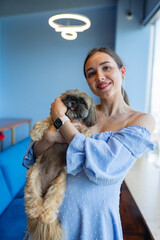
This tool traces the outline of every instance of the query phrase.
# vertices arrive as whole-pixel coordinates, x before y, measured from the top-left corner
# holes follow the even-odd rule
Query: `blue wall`
[[[78,13],[88,16],[90,19],[92,24],[90,29],[82,33],[78,33],[78,38],[73,41],[69,41],[65,40],[48,25],[48,18],[56,13],[50,12],[40,13],[8,17],[2,18],[3,30],[2,28],[3,46],[2,50],[3,58],[3,76],[2,85],[5,96],[4,95],[5,110],[2,117],[17,117],[32,118],[34,123],[39,120],[49,116],[51,102],[63,92],[69,89],[77,88],[88,93],[93,96],[90,91],[87,84],[82,71],[84,59],[87,53],[92,47],[104,45],[114,48],[115,44],[116,5],[111,5],[98,8],[85,9],[81,12],[79,9]],[[19,135],[24,134],[22,128],[17,128],[17,141],[23,137]],[[98,100],[94,97],[95,102]]]
[[[149,52],[150,29],[150,25],[145,26],[145,27],[141,25],[143,16],[143,0],[136,1],[132,1],[133,3],[133,15],[134,15],[132,20],[128,20],[126,17],[127,5],[128,7],[127,0],[118,0],[117,16],[116,39],[116,48],[115,46],[116,51],[121,57],[127,70],[125,82],[126,82],[125,87],[127,92],[129,96],[131,106],[135,109],[139,111],[145,111],[145,107],[146,101],[148,67]]]
[[[38,120],[45,118],[49,115],[50,105],[53,100],[63,92],[71,88],[77,88],[87,92],[94,98],[95,104],[98,100],[90,91],[83,75],[82,67],[86,54],[92,47],[105,45],[115,49],[122,59],[127,69],[126,80],[125,86],[130,100],[131,106],[138,111],[145,111],[147,82],[150,32],[150,26],[142,26],[144,5],[143,7],[144,0],[133,1],[132,8],[134,16],[132,20],[128,20],[125,15],[128,8],[128,0],[119,0],[117,3],[117,9],[115,4],[101,7],[83,8],[73,11],[87,16],[91,19],[92,25],[90,29],[82,33],[79,33],[77,39],[73,41],[68,41],[61,38],[60,33],[56,33],[48,24],[48,18],[52,15],[61,12],[47,12],[30,14],[1,18],[0,33],[1,59],[1,65],[3,62],[3,73],[1,70],[0,86],[3,90],[3,95],[0,94],[0,99],[3,103],[0,109],[1,117],[24,117],[33,119],[33,124]],[[28,134],[28,126],[24,127],[18,127],[16,130],[16,139],[19,140]],[[9,132],[6,131],[9,142]],[[9,145],[6,140],[5,146]]]

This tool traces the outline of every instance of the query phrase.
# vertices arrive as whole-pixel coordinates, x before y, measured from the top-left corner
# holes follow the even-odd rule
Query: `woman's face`
[[[125,72],[125,68],[123,66],[120,70],[117,65],[117,64],[111,56],[106,53],[102,52],[97,52],[88,59],[85,66],[85,71],[87,79],[89,86],[93,93],[101,98],[107,98],[116,94],[121,94],[121,87],[122,79],[124,76]]]

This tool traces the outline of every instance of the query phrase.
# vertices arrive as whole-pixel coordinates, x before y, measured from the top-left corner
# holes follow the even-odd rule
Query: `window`
[[[153,53],[152,58],[151,85],[150,89],[151,89],[150,107],[150,111],[151,113],[154,117],[156,121],[156,126],[155,130],[153,134],[153,140],[155,143],[155,150],[153,154],[152,155],[152,160],[155,165],[160,168],[160,16],[154,23],[152,27],[153,27],[153,45],[152,43],[153,48],[152,49]]]

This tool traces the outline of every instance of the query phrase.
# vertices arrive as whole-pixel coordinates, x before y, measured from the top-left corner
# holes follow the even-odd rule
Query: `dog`
[[[27,217],[27,224],[28,232],[26,233],[30,235],[30,240],[61,240],[65,234],[63,230],[62,226],[57,216],[62,202],[65,194],[66,178],[66,174],[64,168],[66,165],[66,152],[68,147],[68,143],[54,143],[38,157],[36,163],[31,167],[27,173],[27,179],[25,187],[25,206]],[[71,119],[80,122],[86,126],[86,128],[82,132],[85,136],[90,137],[92,134],[88,127],[95,125],[98,119],[95,106],[93,103],[92,98],[87,94],[76,89],[74,90],[69,90],[62,94],[61,98],[63,103],[66,105],[67,109],[66,115]],[[51,117],[46,118],[46,119],[39,121],[34,125],[30,135],[32,140],[37,141],[41,140],[45,132],[50,128],[53,123]]]

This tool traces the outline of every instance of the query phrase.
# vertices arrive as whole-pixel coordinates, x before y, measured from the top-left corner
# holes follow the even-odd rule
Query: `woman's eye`
[[[111,68],[108,66],[104,66],[103,70],[104,69],[106,71],[110,70]]]
[[[88,78],[93,76],[97,73],[95,72],[92,72],[88,73]]]

